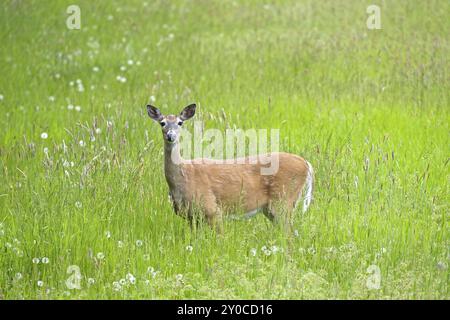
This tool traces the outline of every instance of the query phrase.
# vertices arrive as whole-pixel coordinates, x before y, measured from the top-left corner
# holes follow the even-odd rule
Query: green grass
[[[126,2],[98,1],[76,1],[81,9],[81,30],[66,29],[66,9],[73,1],[2,1],[0,8],[0,95],[0,158],[1,164],[0,207],[0,299],[131,299],[231,298],[344,299],[449,299],[449,206],[450,38],[449,1],[380,1],[382,30],[368,30],[366,8],[372,1],[172,1],[148,1],[146,7],[138,0]],[[226,220],[224,237],[218,237],[205,227],[192,234],[187,222],[173,213],[163,172],[162,141],[159,127],[148,118],[144,107],[151,95],[164,113],[176,113],[193,101],[200,106],[196,118],[203,119],[210,128],[280,128],[281,150],[302,155],[312,163],[316,172],[315,200],[307,214],[296,213],[295,227],[298,236],[288,236],[261,216],[242,221]],[[69,290],[65,284],[71,264],[81,268],[81,289]],[[370,291],[366,285],[369,265],[380,267],[381,288]],[[274,246],[283,249],[267,257],[261,249]],[[81,105],[81,112],[67,109],[68,104]],[[85,91],[79,93],[76,80],[81,79]],[[134,284],[127,280],[128,272],[137,279]],[[116,80],[118,74],[127,78],[125,84]],[[112,284],[123,279],[122,286]]]

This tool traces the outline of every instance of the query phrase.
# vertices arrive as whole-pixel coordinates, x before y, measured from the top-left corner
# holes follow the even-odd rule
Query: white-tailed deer
[[[287,221],[291,222],[291,213],[303,196],[303,211],[307,210],[312,200],[314,176],[313,169],[309,162],[297,155],[285,153],[276,153],[278,164],[278,169],[275,173],[268,175],[261,174],[261,168],[268,164],[262,163],[257,156],[244,158],[247,161],[237,161],[219,164],[210,159],[190,160],[182,160],[180,153],[180,146],[179,139],[182,123],[195,115],[196,104],[190,104],[178,115],[163,115],[158,108],[147,104],[148,115],[161,125],[164,141],[165,175],[170,191],[170,196],[176,213],[192,218],[192,209],[197,206],[211,226],[217,226],[220,231],[222,215],[228,213],[233,209],[248,213],[260,210],[271,220],[277,219],[281,212],[276,212],[277,205],[281,204],[287,215]]]

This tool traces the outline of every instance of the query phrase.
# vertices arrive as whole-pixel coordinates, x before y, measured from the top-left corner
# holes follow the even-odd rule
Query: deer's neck
[[[164,147],[165,169],[165,176],[169,186],[170,190],[182,188],[184,184],[184,178],[182,168],[182,159],[180,154],[179,143],[170,144],[166,142]]]

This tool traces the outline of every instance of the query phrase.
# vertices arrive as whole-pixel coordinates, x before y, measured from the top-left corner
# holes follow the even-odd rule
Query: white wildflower
[[[126,275],[126,279],[127,279],[129,283],[134,284],[136,283],[136,279],[133,274],[129,273]]]

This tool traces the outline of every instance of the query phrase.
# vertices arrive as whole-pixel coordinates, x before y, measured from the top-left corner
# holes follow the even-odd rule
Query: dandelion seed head
[[[40,280],[38,282],[37,280],[37,285],[38,287],[42,287],[44,284],[44,282]]]
[[[442,271],[447,269],[447,266],[445,262],[439,261],[436,265],[437,268]]]
[[[97,256],[97,259],[102,260],[105,258],[105,254],[102,252],[98,252],[96,256]]]
[[[43,257],[41,261],[42,261],[43,264],[48,264],[49,262],[49,258],[47,257]]]
[[[48,138],[48,134],[46,132],[42,132],[41,135],[41,139],[47,139]]]
[[[136,283],[136,279],[133,274],[129,273],[126,275],[126,279],[127,279],[129,283],[134,284]]]
[[[121,291],[122,289],[122,287],[119,282],[115,281],[114,283],[113,281],[113,290],[116,291]]]
[[[36,257],[32,259],[33,264],[38,264],[40,261],[40,259]]]

